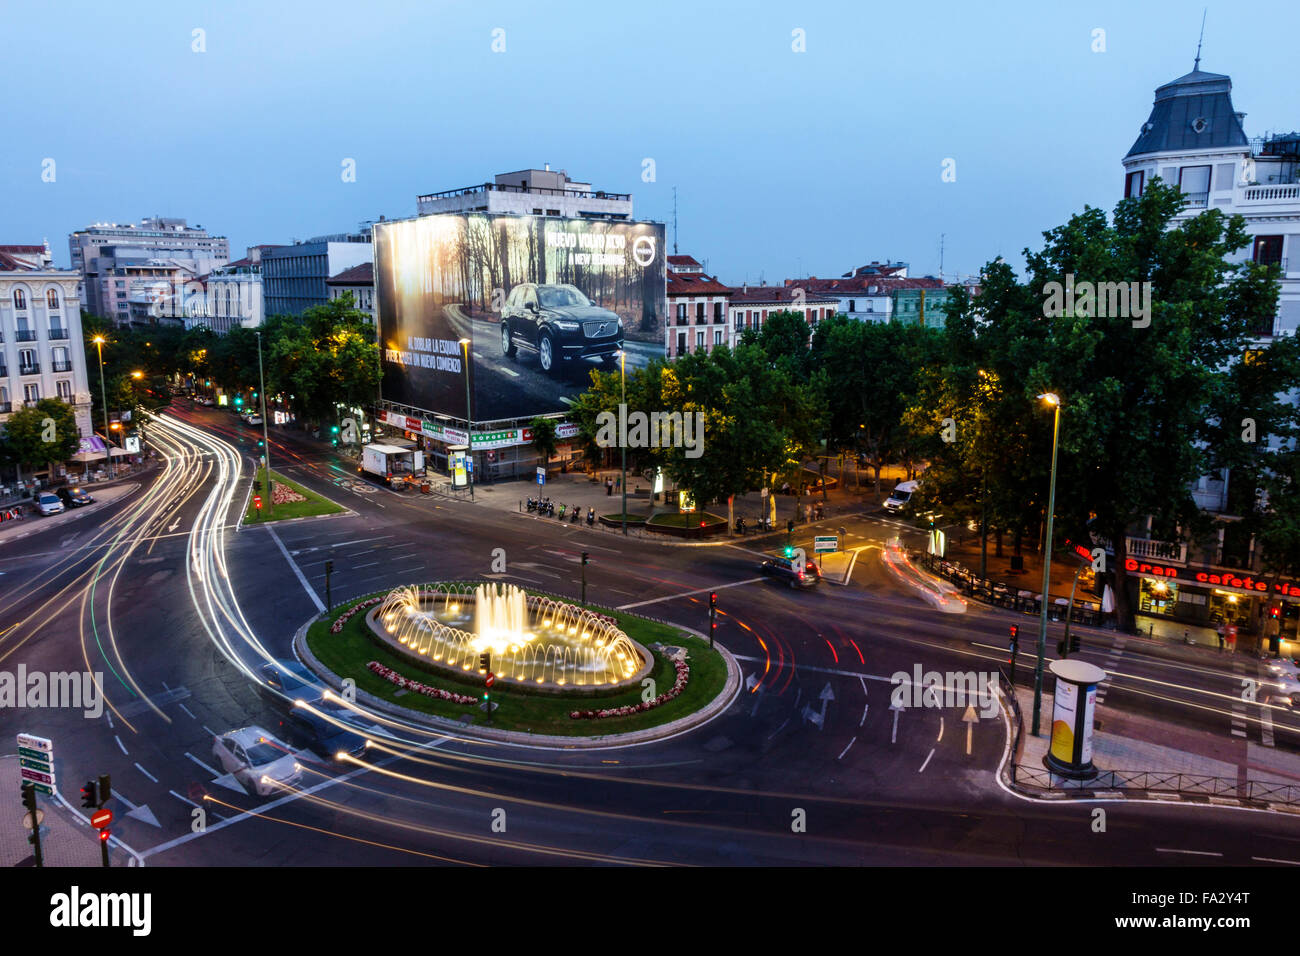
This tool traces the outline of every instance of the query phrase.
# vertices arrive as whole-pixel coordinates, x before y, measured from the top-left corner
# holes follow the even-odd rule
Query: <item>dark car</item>
[[[358,716],[344,705],[320,698],[291,707],[281,727],[283,734],[293,746],[309,749],[327,761],[335,760],[341,752],[361,759],[367,751],[366,734],[346,726]]]
[[[537,353],[540,369],[550,374],[559,374],[565,365],[576,360],[596,358],[611,361],[623,347],[623,322],[617,314],[594,304],[576,287],[568,284],[526,284],[517,285],[508,296],[502,312],[500,339],[502,353],[513,360],[521,349]]]
[[[802,572],[796,571],[794,561],[781,557],[764,560],[759,567],[760,573],[785,581],[793,588],[812,587],[818,584],[821,580],[821,573],[817,565],[806,561]]]
[[[57,493],[59,497],[68,508],[75,508],[93,503],[94,499],[84,488],[78,487],[65,487],[59,489]]]
[[[321,694],[322,682],[304,666],[296,661],[280,660],[260,665],[259,671],[269,687],[290,697],[316,698]]]

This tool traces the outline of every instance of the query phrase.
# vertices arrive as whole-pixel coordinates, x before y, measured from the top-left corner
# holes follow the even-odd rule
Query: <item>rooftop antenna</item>
[[[944,244],[945,234],[941,234],[939,254],[939,278],[942,280],[944,273]]]
[[[678,255],[677,236],[677,187],[673,186],[673,254]]]
[[[1201,56],[1201,51],[1203,39],[1207,8],[1203,8],[1203,16],[1197,51],[1194,63],[1194,72],[1199,70],[1199,64]]]

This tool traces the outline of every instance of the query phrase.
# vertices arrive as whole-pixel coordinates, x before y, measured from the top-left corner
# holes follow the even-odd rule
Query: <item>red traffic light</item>
[[[1013,640],[1018,638],[1018,625],[1010,625],[1010,635]]]
[[[100,842],[107,842],[110,838],[110,830],[106,828],[100,830],[99,836]]]

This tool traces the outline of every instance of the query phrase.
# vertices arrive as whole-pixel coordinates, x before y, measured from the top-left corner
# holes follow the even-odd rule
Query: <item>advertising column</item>
[[[1067,659],[1051,662],[1050,670],[1056,679],[1049,751],[1044,760],[1045,766],[1054,773],[1073,779],[1090,779],[1099,773],[1092,763],[1092,740],[1097,684],[1107,676],[1102,669],[1084,661]]]

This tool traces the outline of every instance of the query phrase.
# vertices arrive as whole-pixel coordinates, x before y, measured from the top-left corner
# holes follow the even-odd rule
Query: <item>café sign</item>
[[[1280,579],[1270,587],[1268,582],[1248,574],[1243,576],[1227,571],[1194,570],[1143,562],[1130,557],[1125,559],[1125,570],[1131,573],[1164,578],[1174,578],[1184,581],[1214,587],[1238,590],[1250,594],[1258,594],[1300,598],[1300,583]]]

